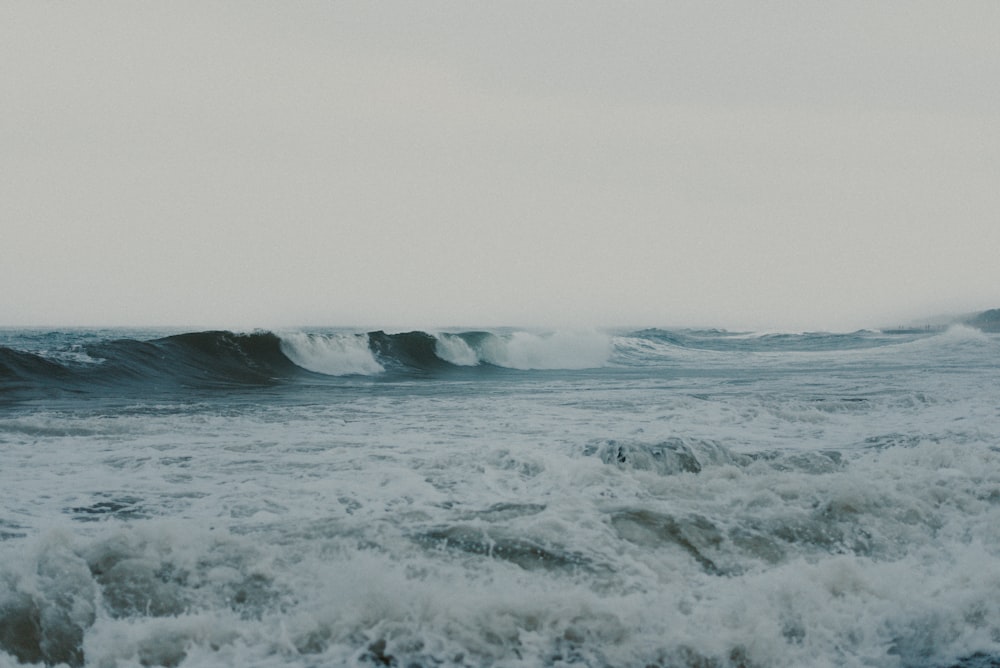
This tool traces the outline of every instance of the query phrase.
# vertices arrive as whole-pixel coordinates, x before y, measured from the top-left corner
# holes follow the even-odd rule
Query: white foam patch
[[[106,362],[105,358],[97,358],[90,356],[82,346],[77,345],[64,350],[40,350],[37,354],[42,357],[63,364],[67,363],[80,365],[95,366]]]
[[[739,356],[746,357],[746,353],[731,351],[720,351],[694,347],[685,347],[674,342],[645,338],[641,336],[615,336],[613,340],[614,355],[612,359],[615,364],[630,366],[656,366],[676,362],[695,362],[705,364],[721,364],[732,365],[733,358]]]
[[[0,605],[10,623],[31,619],[40,608],[51,660],[69,660],[80,642],[87,665],[270,666],[351,665],[568,665],[559,658],[571,656],[576,665],[764,666],[951,665],[960,655],[996,649],[1000,609],[996,503],[981,496],[1000,482],[997,453],[982,444],[929,444],[856,454],[845,466],[823,473],[766,464],[709,466],[699,475],[660,475],[611,466],[568,449],[541,451],[529,444],[469,453],[462,441],[445,453],[414,441],[366,474],[353,468],[312,488],[330,495],[322,516],[255,522],[249,535],[233,535],[218,525],[222,520],[107,526],[95,534],[50,532],[0,563]],[[559,569],[540,560],[524,566],[503,557],[503,537],[511,535],[558,554],[581,554],[578,569]],[[446,524],[468,523],[468,537],[496,540],[495,551],[488,555],[457,543],[419,542],[419,532]],[[466,509],[441,507],[447,495],[427,480],[468,486]],[[728,568],[725,576],[706,574],[691,549]],[[336,501],[347,493],[360,502],[348,515]],[[624,511],[633,518],[630,532],[612,519]]]
[[[477,366],[481,361],[478,355],[474,349],[459,336],[450,334],[439,334],[436,338],[435,352],[438,357],[450,363],[460,366]]]
[[[990,336],[981,330],[970,326],[960,324],[956,324],[951,326],[936,338],[946,341],[951,341],[958,342],[962,341],[985,342],[990,340]]]
[[[584,369],[604,367],[608,363],[612,350],[612,339],[606,334],[595,331],[559,331],[550,333],[515,332],[511,334],[491,336],[482,342],[479,353],[483,361],[502,367],[524,370]]]
[[[375,358],[368,345],[367,334],[312,334],[296,332],[281,334],[281,351],[298,366],[313,372],[334,376],[357,375],[373,375],[381,373],[384,369]]]

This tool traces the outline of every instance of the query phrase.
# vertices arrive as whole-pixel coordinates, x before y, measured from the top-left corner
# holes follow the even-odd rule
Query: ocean
[[[454,666],[825,667],[986,668],[1000,662],[1000,336],[959,325],[940,331],[825,333],[737,333],[717,330],[559,331],[512,329],[393,332],[322,329],[247,333],[134,330],[0,330],[0,666]]]

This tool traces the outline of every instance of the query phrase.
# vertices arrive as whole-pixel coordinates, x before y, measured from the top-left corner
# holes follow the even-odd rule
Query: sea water
[[[721,331],[453,331],[388,333],[323,330],[276,332],[0,331],[0,665],[141,666],[787,666],[982,667],[1000,665],[1000,339],[961,326],[942,332],[819,334],[738,334]]]

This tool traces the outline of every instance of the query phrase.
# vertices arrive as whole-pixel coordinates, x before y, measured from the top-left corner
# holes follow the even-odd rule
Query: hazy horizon
[[[865,330],[958,326],[967,318],[992,309],[985,308],[972,311],[926,314],[922,316],[889,318],[858,325],[848,325],[840,327],[751,326],[743,327],[710,322],[691,321],[687,322],[646,321],[611,323],[580,322],[431,322],[427,321],[405,322],[285,322],[255,323],[232,321],[117,323],[68,323],[50,322],[10,324],[0,323],[0,329],[33,331],[60,330],[105,330],[169,332],[222,331],[244,332],[272,330],[278,332],[323,330],[364,332],[371,331],[402,332],[423,330],[433,332],[491,330],[524,330],[544,332],[571,331],[637,331],[645,329],[710,330],[735,332],[782,333],[811,332],[847,333]]]
[[[1000,4],[980,3],[707,4],[509,3],[474,7],[455,3],[43,3],[13,2],[0,5],[0,230],[0,326],[261,327],[323,326],[405,328],[460,326],[700,326],[742,330],[845,330],[913,323],[942,314],[975,312],[1000,306],[1000,188]]]

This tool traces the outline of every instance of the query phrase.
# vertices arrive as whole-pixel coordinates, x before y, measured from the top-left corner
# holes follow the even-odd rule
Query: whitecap
[[[280,335],[282,352],[297,365],[307,370],[322,374],[334,376],[357,375],[374,375],[383,372],[384,368],[375,358],[368,345],[368,337],[362,334],[314,334],[295,332]]]

